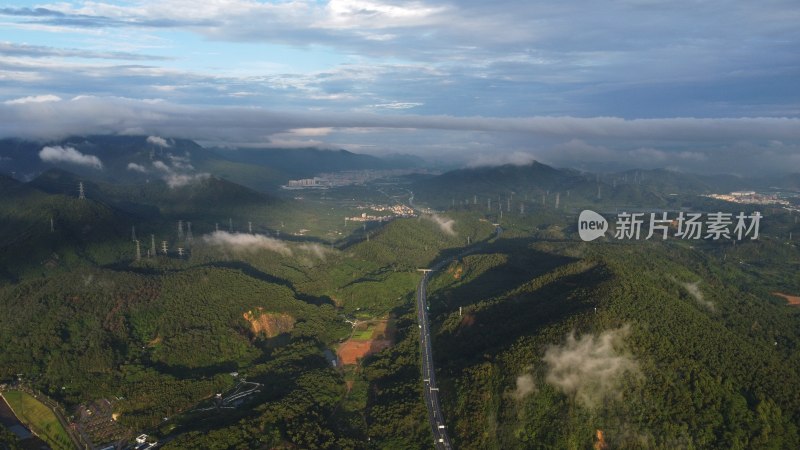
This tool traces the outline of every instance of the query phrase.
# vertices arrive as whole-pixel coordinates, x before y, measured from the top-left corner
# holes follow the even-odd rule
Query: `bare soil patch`
[[[787,294],[777,292],[773,292],[772,294],[783,298],[786,299],[790,306],[800,306],[800,296],[794,296]]]
[[[390,324],[388,319],[376,321],[370,321],[367,325],[372,331],[370,339],[360,339],[355,336],[364,335],[361,333],[354,333],[354,337],[350,338],[339,346],[337,350],[337,354],[341,365],[350,365],[357,364],[359,360],[371,354],[376,353],[392,345],[394,337],[394,331]]]
[[[254,311],[248,311],[243,314],[243,318],[250,323],[251,331],[254,335],[263,334],[269,339],[278,335],[292,330],[296,321],[291,315],[284,313],[272,313],[264,312],[263,308],[259,307]]]

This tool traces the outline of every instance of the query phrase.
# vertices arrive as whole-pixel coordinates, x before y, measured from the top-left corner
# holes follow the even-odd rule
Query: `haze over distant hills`
[[[99,136],[73,137],[58,141],[44,143],[15,139],[0,140],[0,173],[13,174],[17,179],[30,180],[49,168],[61,168],[92,179],[120,182],[132,182],[161,179],[172,187],[183,185],[205,174],[213,174],[261,190],[273,190],[290,179],[312,177],[320,173],[368,169],[383,170],[419,168],[425,163],[419,158],[407,155],[392,155],[382,158],[340,150],[322,150],[314,148],[282,149],[207,149],[190,140],[142,136],[97,135]]]
[[[39,142],[20,139],[0,139],[0,173],[14,174],[17,179],[28,180],[50,168],[61,168],[90,178],[132,182],[137,180],[161,178],[172,184],[181,184],[199,174],[209,173],[223,177],[236,177],[238,182],[258,188],[274,188],[290,179],[310,177],[323,173],[353,170],[384,170],[440,167],[441,162],[435,163],[414,155],[392,154],[380,157],[343,150],[331,150],[315,148],[206,148],[191,140],[145,136],[95,135],[86,137],[76,136],[53,142]],[[777,179],[773,177],[752,178],[728,175],[696,175],[669,170],[632,170],[620,172],[597,170],[587,172],[609,174],[613,177],[632,178],[637,173],[650,173],[650,181],[690,183],[691,188],[727,186],[751,178],[753,186],[772,185],[782,187],[800,187],[800,174],[788,174]],[[472,182],[480,184],[495,176],[504,178],[506,184],[519,182],[519,178],[536,174],[538,179],[543,176],[554,183],[555,172],[545,175],[547,165],[524,158],[515,163],[504,157],[481,159],[481,165],[457,170],[441,180],[455,181],[460,177],[470,177]],[[573,177],[588,171],[565,170]],[[532,166],[530,173],[512,168]]]

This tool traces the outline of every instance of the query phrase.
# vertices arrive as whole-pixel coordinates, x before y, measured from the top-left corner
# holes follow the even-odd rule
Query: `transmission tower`
[[[524,215],[524,204],[522,201],[520,204],[520,215]]]
[[[491,199],[487,199],[487,210],[490,211],[491,211]]]
[[[473,200],[473,204],[475,204],[476,206],[477,202],[477,195],[474,195]]]
[[[251,234],[253,234],[252,227],[252,222],[250,221],[248,221],[248,232]]]
[[[215,231],[218,232],[219,230],[219,226],[218,222],[216,223],[215,224]]]
[[[191,222],[187,222],[187,234],[186,239],[188,243],[192,243],[193,241],[193,236],[191,226]]]
[[[177,248],[177,249],[179,257],[182,258],[184,254],[184,248],[180,247]]]
[[[557,209],[559,208],[560,200],[560,193],[556,193],[555,206],[556,210]]]
[[[150,256],[155,256],[156,254],[156,250],[154,236],[155,235],[151,234],[151,241],[150,252]]]
[[[167,241],[162,241],[161,245],[162,247],[162,253],[165,255],[169,254],[168,253]]]
[[[178,240],[182,240],[183,238],[183,222],[182,220],[178,220],[177,224],[178,236]]]
[[[141,259],[141,253],[140,242],[139,240],[135,240],[135,259],[136,261],[140,261]]]
[[[79,199],[81,200],[85,200],[85,192],[83,182],[79,182],[78,191],[79,189]]]
[[[511,210],[511,200],[510,196],[507,200],[507,212],[510,212]]]

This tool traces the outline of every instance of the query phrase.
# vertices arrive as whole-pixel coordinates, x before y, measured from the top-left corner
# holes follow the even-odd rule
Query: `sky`
[[[221,0],[200,2],[181,0],[42,2],[15,1],[0,5],[0,137],[18,137],[48,141],[79,134],[102,133],[142,134],[195,139],[207,146],[283,148],[316,146],[376,154],[411,153],[431,160],[470,165],[540,162],[589,170],[660,168],[703,173],[769,174],[800,171],[800,3],[795,0],[738,1],[734,0],[512,1],[385,1],[381,0],[281,1]]]

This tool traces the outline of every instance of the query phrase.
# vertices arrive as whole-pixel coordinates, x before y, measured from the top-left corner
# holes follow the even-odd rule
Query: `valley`
[[[54,400],[91,445],[134,445],[133,438],[143,433],[167,448],[439,448],[438,423],[447,431],[448,448],[677,448],[789,448],[799,443],[800,412],[800,310],[790,306],[800,291],[797,213],[784,205],[733,203],[707,195],[767,183],[757,179],[725,180],[656,170],[603,175],[556,168],[537,163],[399,175],[321,189],[280,189],[284,183],[321,174],[315,166],[276,161],[287,154],[221,154],[188,141],[170,140],[170,148],[143,137],[75,138],[51,145],[73,145],[102,159],[104,169],[51,166],[32,160],[0,179],[0,382],[10,389],[36,389]],[[756,240],[615,240],[612,232],[589,243],[579,239],[578,216],[583,209],[597,211],[612,223],[620,211],[762,213],[762,227]],[[314,157],[342,170],[402,170],[408,164],[315,150]],[[432,391],[420,373],[429,366],[440,410],[432,432],[426,405]],[[97,426],[84,411],[114,418],[112,427]],[[419,301],[420,269],[430,267],[424,301]],[[17,142],[5,152],[12,156],[27,144]]]

